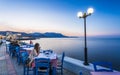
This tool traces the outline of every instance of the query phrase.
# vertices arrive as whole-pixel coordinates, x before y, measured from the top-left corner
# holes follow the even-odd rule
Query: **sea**
[[[120,38],[87,38],[87,42],[88,56],[88,62],[93,63],[91,62],[99,61],[112,62],[113,66],[113,67],[115,70],[119,70],[120,72]],[[41,47],[41,49],[45,50],[50,49],[59,54],[62,54],[60,53],[65,52],[65,55],[70,57],[73,58],[80,60],[83,60],[84,62],[84,38],[39,38],[41,39],[32,40],[34,44],[35,43],[39,43]],[[29,42],[28,40],[27,42]]]

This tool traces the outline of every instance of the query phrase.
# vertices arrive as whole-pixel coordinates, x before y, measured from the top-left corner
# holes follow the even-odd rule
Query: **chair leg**
[[[25,75],[26,69],[24,64],[24,70],[23,68],[24,72],[24,75]]]
[[[61,75],[63,75],[63,69],[61,67]]]
[[[37,69],[33,68],[33,75],[36,75],[36,70]]]
[[[29,67],[27,67],[27,75],[29,75]]]
[[[56,75],[56,68],[54,67],[53,66],[52,75]]]
[[[83,75],[81,71],[79,74],[79,75]]]
[[[20,58],[18,56],[18,65],[20,65]]]
[[[35,68],[35,72],[36,70],[35,74],[38,75],[37,68]]]
[[[17,57],[17,63],[18,61],[18,55]]]

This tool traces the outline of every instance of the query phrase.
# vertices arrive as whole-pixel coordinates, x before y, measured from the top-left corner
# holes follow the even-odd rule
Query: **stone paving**
[[[5,49],[3,45],[4,44],[0,45],[0,75],[8,75],[8,71],[6,63],[6,59],[5,55],[6,51],[5,53]]]
[[[6,45],[4,44],[3,43],[0,47],[0,75],[23,75],[23,65],[22,64],[18,65],[17,62],[17,61],[16,57],[12,57],[8,55],[10,54],[6,53]],[[64,75],[77,75],[67,70],[64,70]],[[60,72],[57,72],[57,75],[60,75]],[[33,73],[29,74],[32,75],[32,74]]]

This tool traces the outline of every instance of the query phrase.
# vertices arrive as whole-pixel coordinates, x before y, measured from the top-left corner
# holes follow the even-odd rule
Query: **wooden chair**
[[[29,56],[27,52],[22,52],[21,54],[22,58],[21,56],[21,62],[22,60],[24,67],[23,68],[24,72],[23,70],[24,75],[27,75],[25,74],[29,75],[29,71],[33,71],[34,74],[34,69],[28,66],[26,62],[27,62],[28,58],[28,56]]]
[[[49,75],[50,67],[50,59],[44,58],[36,58],[35,61],[35,73],[36,75],[40,74],[45,75]]]
[[[105,72],[103,71],[108,72],[113,72],[112,63],[108,62],[93,62],[94,70],[97,72]],[[103,66],[107,68],[103,68],[99,66]]]
[[[62,61],[58,62],[57,67],[58,72],[60,70],[61,71],[61,75],[63,75],[63,63],[65,55],[64,51],[62,54],[61,60]]]

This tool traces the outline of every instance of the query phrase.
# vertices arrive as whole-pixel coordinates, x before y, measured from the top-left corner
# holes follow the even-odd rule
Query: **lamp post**
[[[84,51],[84,65],[89,65],[88,60],[87,47],[86,32],[86,18],[91,15],[94,11],[94,9],[92,8],[88,8],[87,13],[85,12],[86,13],[78,12],[77,17],[79,18],[83,18],[84,20],[84,42],[85,46]]]

